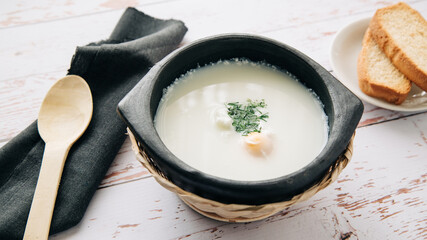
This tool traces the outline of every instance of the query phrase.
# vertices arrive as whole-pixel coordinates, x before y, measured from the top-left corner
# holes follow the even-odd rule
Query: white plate
[[[371,97],[363,93],[358,86],[357,65],[357,59],[362,47],[362,42],[364,34],[369,24],[370,18],[365,18],[356,21],[346,26],[337,33],[332,43],[330,51],[330,60],[335,76],[348,88],[361,99],[374,105],[390,110],[411,112],[427,110],[427,93],[413,84],[412,89],[407,98],[401,105],[395,105],[379,99]]]

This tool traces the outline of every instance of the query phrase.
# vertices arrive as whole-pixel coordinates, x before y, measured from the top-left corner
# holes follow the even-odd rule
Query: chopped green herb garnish
[[[240,133],[245,136],[252,132],[261,132],[260,121],[265,121],[269,117],[267,112],[260,111],[267,106],[264,100],[259,101],[255,101],[248,99],[245,105],[238,102],[232,102],[225,104],[228,110],[228,114],[233,121],[232,125],[238,133]]]

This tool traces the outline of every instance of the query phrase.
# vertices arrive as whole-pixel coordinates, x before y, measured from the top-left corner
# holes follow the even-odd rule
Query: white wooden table
[[[146,170],[137,162],[131,149],[129,139],[125,142],[95,195],[82,221],[75,227],[50,237],[53,239],[306,239],[427,239],[427,112],[407,113],[390,111],[365,103],[365,110],[355,138],[353,159],[340,176],[338,180],[309,200],[292,206],[273,216],[261,221],[244,224],[232,224],[211,220],[200,215],[189,208],[172,193],[159,186]],[[273,0],[269,1],[251,0],[241,1],[221,0],[209,1],[187,0],[74,0],[60,1],[2,0],[0,4],[0,147],[6,143],[36,119],[41,102],[48,89],[56,80],[65,75],[76,46],[107,38],[127,6],[133,6],[149,15],[163,19],[174,18],[184,21],[189,30],[183,41],[183,45],[205,36],[227,32],[253,33],[281,41],[298,49],[317,61],[327,69],[332,71],[329,61],[329,47],[336,32],[345,25],[357,19],[373,15],[374,10],[396,2],[387,0],[305,0],[291,1]],[[427,17],[427,0],[411,0],[407,2]]]

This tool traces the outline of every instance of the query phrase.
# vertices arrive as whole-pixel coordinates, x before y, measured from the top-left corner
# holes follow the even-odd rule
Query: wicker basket
[[[128,129],[128,133],[132,143],[132,148],[136,155],[137,159],[152,175],[161,186],[177,194],[185,203],[196,211],[203,215],[216,220],[228,222],[249,222],[263,219],[276,213],[294,204],[308,199],[319,191],[323,189],[336,180],[339,175],[349,162],[352,156],[354,133],[345,152],[338,158],[333,166],[332,165],[323,179],[309,189],[287,201],[258,205],[227,204],[203,198],[180,188],[165,178],[163,174],[154,166],[153,161],[145,152],[135,138],[131,131]]]

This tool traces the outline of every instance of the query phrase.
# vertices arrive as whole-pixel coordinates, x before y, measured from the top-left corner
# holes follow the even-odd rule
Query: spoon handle
[[[54,143],[47,142],[45,148],[38,180],[31,207],[24,235],[24,240],[43,239],[48,239],[51,221],[59,185],[61,178],[63,169],[67,155],[71,146],[60,142],[52,142]]]

